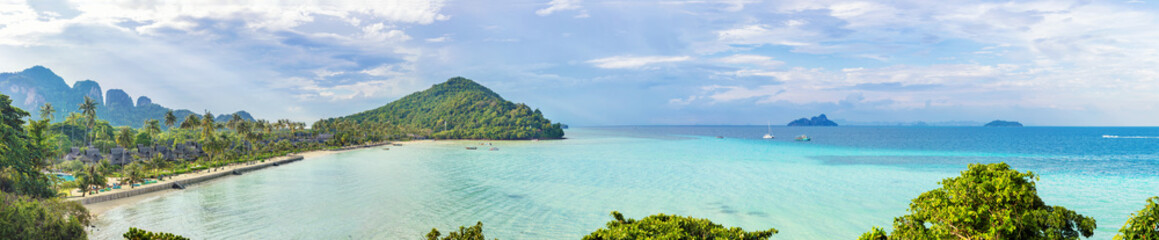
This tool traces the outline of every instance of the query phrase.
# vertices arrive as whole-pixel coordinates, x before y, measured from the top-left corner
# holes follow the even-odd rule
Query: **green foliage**
[[[11,101],[8,96],[0,94],[0,239],[85,239],[84,226],[90,222],[87,210],[78,203],[58,200],[52,182],[52,178],[43,172],[48,163],[46,159],[54,149],[51,145],[46,144],[49,133],[45,132],[50,121],[45,119],[31,123],[25,128],[21,126],[24,122],[20,119],[30,114],[22,109],[11,106]]]
[[[86,209],[81,204],[71,201],[65,201],[55,198],[38,199],[27,196],[20,196],[0,191],[0,238],[7,239],[86,239],[86,233],[84,226],[88,225],[90,217]]]
[[[540,110],[533,110],[525,104],[517,104],[505,100],[490,90],[470,80],[461,77],[457,77],[436,85],[429,89],[411,94],[379,108],[336,119],[320,120],[315,129],[332,129],[330,125],[347,119],[358,124],[381,123],[412,129],[420,129],[422,135],[443,139],[555,139],[562,138],[564,133],[560,125],[544,118]]]
[[[1096,226],[1095,220],[1059,206],[1048,206],[1038,197],[1035,185],[1036,176],[1030,172],[1023,173],[1012,169],[1004,163],[971,164],[968,170],[962,172],[961,176],[945,179],[940,182],[942,187],[924,193],[910,203],[909,214],[894,219],[892,239],[1077,239],[1081,236],[1090,238]],[[866,235],[875,235],[879,230],[875,229]]]
[[[128,127],[120,127],[116,135],[115,140],[118,146],[125,148],[128,148],[133,145],[134,137],[133,130]]]
[[[144,169],[140,162],[133,162],[127,166],[122,169],[122,175],[121,184],[130,186],[130,188],[134,188],[132,184],[141,182],[144,178]]]
[[[748,240],[767,239],[779,231],[772,228],[762,231],[746,232],[742,229],[737,227],[728,228],[705,219],[662,214],[652,215],[639,220],[629,219],[625,220],[622,214],[617,211],[610,214],[616,219],[607,223],[607,228],[602,228],[584,237],[583,240],[603,240],[652,239],[743,239]]]
[[[107,185],[106,170],[107,168],[94,164],[95,165],[90,165],[84,170],[74,173],[77,183],[77,189],[82,191],[82,196],[85,196],[92,187],[103,187]]]
[[[40,171],[47,165],[45,157],[48,150],[41,140],[35,136],[31,137],[24,131],[22,118],[29,116],[29,113],[21,109],[11,106],[11,101],[6,95],[0,94],[0,191],[36,197],[48,197],[55,196],[56,192],[52,187],[51,179]],[[42,132],[35,135],[43,135],[43,126],[33,126],[29,129]],[[46,121],[41,121],[39,125],[46,123]]]
[[[477,221],[477,224],[469,228],[460,226],[458,232],[450,232],[447,236],[440,238],[441,233],[436,229],[432,229],[426,236],[426,240],[485,240],[482,230],[482,223]]]
[[[158,232],[151,232],[140,229],[133,227],[131,227],[129,231],[122,235],[126,240],[188,240],[189,238],[174,234],[170,233]]]
[[[140,144],[141,145],[145,145],[147,146],[152,145],[153,140],[152,139],[151,135],[146,132],[140,132],[135,138],[133,142],[134,145]]]
[[[877,227],[873,227],[871,231],[863,234],[857,238],[859,239],[857,240],[888,240],[888,236],[886,232],[881,228]]]
[[[1159,197],[1153,197],[1148,199],[1145,207],[1137,213],[1132,215],[1120,230],[1118,234],[1113,238],[1116,240],[1148,240],[1159,239]]]

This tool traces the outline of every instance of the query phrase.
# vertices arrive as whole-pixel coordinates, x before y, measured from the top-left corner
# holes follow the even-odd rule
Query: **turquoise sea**
[[[775,140],[763,140],[766,126],[697,126],[693,127],[610,127],[569,129],[565,140],[548,141],[490,142],[500,151],[464,150],[481,141],[445,141],[396,147],[365,149],[334,154],[192,186],[186,190],[149,198],[139,203],[110,210],[100,217],[93,235],[96,239],[118,239],[130,226],[173,233],[199,239],[419,239],[434,226],[443,232],[481,220],[488,238],[511,239],[576,239],[605,225],[614,209],[633,219],[659,213],[698,216],[728,226],[738,226],[750,230],[775,228],[781,231],[772,239],[853,239],[874,226],[890,226],[893,217],[903,215],[911,199],[935,187],[940,179],[955,176],[969,163],[1006,161],[1017,169],[1039,173],[1038,192],[1047,204],[1063,206],[1097,219],[1099,228],[1093,239],[1110,239],[1130,214],[1141,209],[1147,197],[1159,195],[1159,128],[1051,127],[1000,128],[964,127],[848,127],[820,128],[774,127]],[[794,142],[792,137],[807,133],[814,141]]]

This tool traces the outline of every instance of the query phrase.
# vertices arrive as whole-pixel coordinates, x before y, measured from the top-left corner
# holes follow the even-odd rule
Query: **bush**
[[[1063,207],[1046,205],[1037,194],[1035,182],[1038,178],[1031,172],[1022,173],[1012,169],[1004,163],[970,164],[968,170],[961,172],[961,176],[945,179],[940,182],[942,187],[923,193],[910,204],[909,214],[894,219],[893,232],[889,237],[895,239],[1077,239],[1081,236],[1090,237],[1096,227],[1095,219],[1083,216]],[[876,228],[866,235],[873,236],[884,232]]]
[[[182,236],[170,233],[158,232],[155,233],[131,227],[129,231],[122,235],[125,239],[130,240],[190,240]]]
[[[1145,207],[1136,214],[1132,214],[1132,216],[1119,231],[1120,233],[1113,238],[1117,240],[1142,240],[1159,239],[1159,197],[1153,197],[1148,199]]]
[[[725,239],[748,240],[760,240],[767,239],[779,231],[773,228],[762,231],[746,232],[738,227],[725,227],[705,219],[662,214],[652,215],[639,220],[629,219],[625,220],[622,214],[614,211],[610,214],[616,219],[607,223],[607,228],[598,230],[584,237],[583,240],[614,240],[641,239]]]

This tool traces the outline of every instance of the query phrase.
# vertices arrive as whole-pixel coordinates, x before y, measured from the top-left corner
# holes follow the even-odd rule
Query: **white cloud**
[[[778,66],[784,64],[784,62],[778,61],[773,59],[772,57],[759,55],[745,54],[737,54],[733,55],[716,59],[719,62],[731,64],[744,64],[757,66],[764,67],[771,67]]]
[[[693,58],[689,56],[647,56],[643,57],[623,56],[617,56],[611,57],[590,60],[586,62],[599,68],[612,69],[631,69],[640,68],[650,64],[681,62],[692,60]]]
[[[376,23],[363,27],[363,35],[366,40],[382,42],[402,42],[410,40],[412,38],[403,32],[403,31],[395,29],[387,29],[387,26],[381,23]]]
[[[43,18],[25,4],[12,2],[0,3],[0,21],[3,25],[0,30],[0,44],[15,45],[40,45],[40,37],[61,33],[66,27],[81,25],[91,26],[96,25],[120,28],[145,34],[154,34],[166,29],[189,31],[199,26],[197,21],[201,19],[238,20],[244,23],[246,28],[257,31],[284,31],[314,20],[316,16],[333,16],[345,19],[351,24],[356,25],[367,21],[358,18],[364,16],[391,23],[426,24],[449,19],[449,16],[439,13],[445,3],[441,0],[367,1],[345,0],[323,2],[302,0],[268,2],[260,1],[232,1],[225,3],[170,1],[135,1],[93,0],[74,2],[75,7],[82,14],[72,19]],[[397,37],[399,32],[387,32],[380,36]],[[117,25],[126,22],[141,23],[130,27]]]
[[[428,38],[424,40],[427,42],[437,43],[448,42],[452,40],[452,38],[447,34],[442,35],[442,36],[434,38]]]
[[[535,13],[540,16],[546,16],[550,15],[555,12],[570,10],[577,10],[583,8],[580,4],[583,0],[552,0],[551,2],[547,3],[548,7],[541,9],[537,10]],[[585,12],[580,15],[576,17],[588,15]]]

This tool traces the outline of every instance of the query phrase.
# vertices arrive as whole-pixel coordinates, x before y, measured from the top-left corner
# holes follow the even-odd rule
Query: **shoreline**
[[[84,197],[68,197],[67,201],[80,201],[93,217],[98,218],[104,213],[110,210],[127,205],[134,204],[144,200],[181,190],[170,187],[175,183],[180,183],[184,185],[198,184],[224,178],[228,176],[232,176],[234,171],[241,173],[260,170],[272,166],[276,166],[287,163],[338,153],[393,144],[400,144],[430,142],[422,140],[414,140],[410,141],[376,143],[372,144],[345,147],[334,150],[325,149],[289,154],[290,155],[265,159],[266,162],[253,162],[228,165],[217,171],[206,171],[194,173],[188,173],[171,177],[148,186],[139,186],[135,188],[123,188]]]

